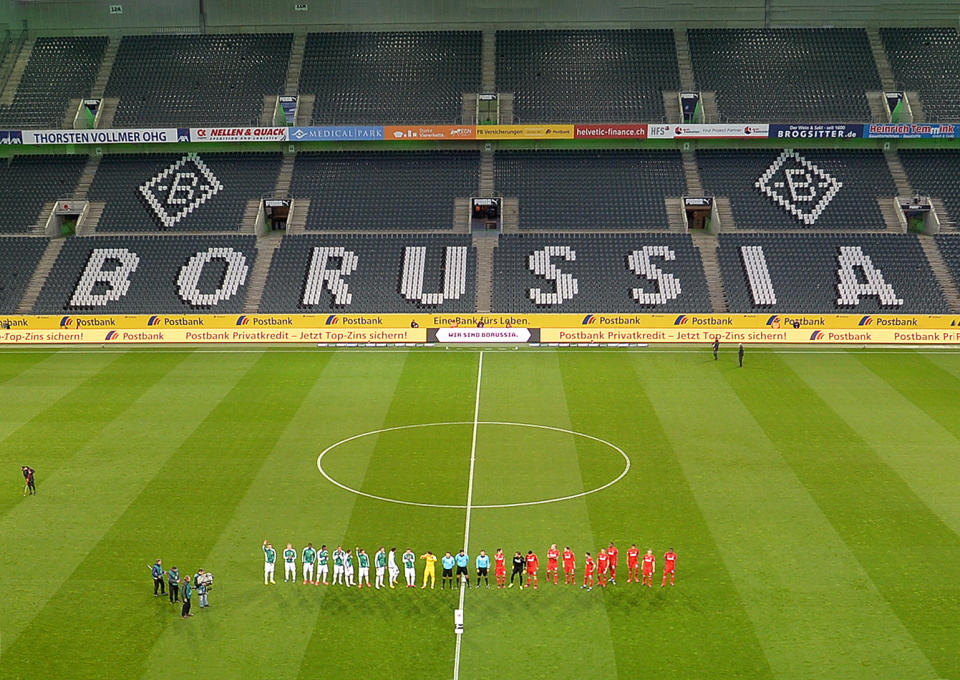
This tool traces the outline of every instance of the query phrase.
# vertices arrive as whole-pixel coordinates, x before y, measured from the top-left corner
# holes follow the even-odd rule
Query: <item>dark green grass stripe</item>
[[[777,355],[770,354],[765,361],[776,377],[765,371],[744,371],[726,375],[727,379],[856,558],[935,669],[944,677],[953,677],[960,666],[960,618],[960,589],[957,584],[960,573],[960,538],[942,522],[812,388]]]
[[[152,545],[179,543],[175,559],[184,574],[202,563],[231,518],[234,510],[315,380],[315,375],[281,353],[264,353],[162,468],[3,657],[11,676],[36,677],[39,670],[51,677],[138,677],[158,635],[166,626],[184,625],[169,608],[132,605],[143,593],[146,581],[116,582],[116,564],[140,557]],[[76,635],[60,629],[64,621],[89,628]],[[317,354],[314,360],[318,370],[329,361],[330,354]],[[54,657],[48,642],[57,640]],[[36,654],[37,649],[48,650],[43,658]],[[77,612],[87,612],[78,623]]]
[[[929,357],[919,353],[892,356],[883,354],[869,354],[861,352],[851,352],[852,356],[954,436],[960,439],[960,378],[944,369]]]
[[[0,444],[0,461],[8,465],[13,463],[12,456],[21,456],[37,451],[42,451],[44,466],[37,470],[38,491],[47,477],[113,421],[118,416],[187,357],[189,353],[160,354],[148,361],[134,354],[120,354],[100,371],[78,385],[9,435]],[[20,494],[0,494],[0,516],[24,499]]]
[[[595,535],[604,540],[618,539],[621,556],[619,587],[604,594],[619,676],[628,678],[641,666],[652,676],[668,675],[685,678],[716,678],[721,671],[724,677],[771,678],[771,669],[729,573],[650,400],[636,376],[640,366],[625,355],[562,354],[560,361],[573,429],[610,439],[622,447],[633,459],[632,473],[616,486],[587,498],[588,511]],[[674,547],[682,556],[676,588],[659,589],[659,575],[654,591],[625,593],[622,589],[636,587],[626,584],[626,550],[632,542],[655,549],[659,566],[667,547]],[[606,481],[590,478],[597,466],[581,455],[581,467],[586,487],[594,487]],[[670,632],[697,630],[701,633],[696,641]],[[632,634],[638,625],[651,634]]]
[[[33,366],[52,356],[53,352],[48,353],[40,352],[33,352],[29,353],[0,353],[0,385],[1,385],[16,377]]]
[[[423,561],[417,560],[418,591],[405,589],[402,568],[398,589],[386,592],[351,592],[331,587],[323,595],[323,604],[303,656],[299,678],[315,678],[319,659],[324,673],[333,676],[363,674],[372,677],[450,677],[453,661],[452,609],[457,604],[455,591],[439,591],[439,563],[437,590],[419,591]],[[382,426],[386,427],[415,423],[473,420],[478,355],[474,353],[411,353],[406,360]],[[419,557],[425,550],[452,549],[462,541],[464,511],[402,506],[357,496],[342,544],[352,548],[359,544],[372,555],[378,545],[397,545],[400,554],[408,544]],[[471,429],[453,430],[437,429],[435,456],[453,456],[463,461],[462,471],[450,474],[450,487],[463,487],[461,496],[465,501]],[[361,489],[374,493],[386,480],[385,476],[401,474],[390,459],[392,454],[378,444],[371,454]],[[423,468],[406,470],[413,488],[419,476],[434,474],[428,462]],[[373,584],[376,571],[371,567],[370,579]]]

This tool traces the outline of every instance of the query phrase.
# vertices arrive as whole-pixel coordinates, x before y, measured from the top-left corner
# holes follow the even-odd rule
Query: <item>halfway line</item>
[[[464,540],[463,547],[464,553],[468,555],[473,490],[476,453],[477,434],[479,421],[480,393],[481,389],[483,358],[483,350],[479,356],[477,382],[471,451],[465,519]],[[456,634],[456,642],[454,672],[454,680],[459,680],[462,632]],[[464,606],[465,593],[469,583],[469,575],[466,583],[460,582],[459,607],[462,614]]]

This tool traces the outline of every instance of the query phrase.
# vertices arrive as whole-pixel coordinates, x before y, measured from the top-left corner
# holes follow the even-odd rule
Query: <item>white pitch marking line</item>
[[[477,435],[479,423],[479,413],[483,360],[483,351],[479,353],[478,371],[472,439],[470,465],[466,506],[463,550],[465,554],[469,555],[469,541],[476,452]],[[454,669],[454,680],[459,680],[462,633],[456,635],[456,643]],[[460,581],[459,608],[462,614],[464,607],[465,593],[469,583],[469,575],[466,583]]]

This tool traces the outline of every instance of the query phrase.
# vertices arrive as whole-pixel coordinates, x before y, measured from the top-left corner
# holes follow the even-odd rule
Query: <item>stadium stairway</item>
[[[519,233],[519,199],[515,197],[507,198],[506,196],[502,200],[502,206],[501,225],[503,233]]]
[[[692,196],[703,196],[704,190],[700,176],[695,153],[692,151],[683,151],[681,154],[683,167],[687,188],[688,194]]]
[[[896,82],[885,50],[877,27],[866,29],[868,41],[876,64],[879,77],[881,81],[881,85],[884,90],[896,90]]]
[[[907,97],[910,105],[914,123],[922,123],[926,122],[926,117],[922,101],[919,92],[915,91],[904,91]]]
[[[930,201],[936,212],[940,222],[941,232],[948,231],[956,231],[957,226],[947,209],[945,204],[941,198],[931,197]]]
[[[9,74],[12,70],[19,54],[18,44],[16,40],[10,39],[4,43],[5,47],[5,51],[0,59],[0,74]]]
[[[918,239],[933,273],[943,292],[951,311],[955,313],[960,313],[960,291],[944,259],[934,238],[921,235]]]
[[[243,308],[243,313],[257,313],[260,303],[266,284],[268,273],[275,254],[282,240],[282,235],[279,231],[257,238],[257,255],[250,276]]]
[[[14,98],[23,76],[30,59],[35,42],[35,38],[30,38],[25,41],[16,57],[13,67],[0,95],[0,106],[4,106],[8,107],[13,104]]]
[[[501,93],[499,99],[499,111],[500,115],[499,122],[504,125],[514,124],[514,93]]]
[[[86,200],[88,192],[93,181],[95,175],[100,164],[101,156],[93,154],[89,156],[75,188],[73,192],[72,198],[76,200]]]
[[[308,126],[312,124],[312,119],[316,96],[315,94],[300,94],[298,104],[296,118],[296,125],[301,126]]]
[[[882,92],[878,91],[866,91],[867,102],[870,110],[871,122],[887,122],[887,118],[886,111],[884,107],[884,97]]]
[[[664,121],[667,123],[680,123],[682,119],[682,115],[679,103],[679,95],[678,91],[662,91],[664,107]]]
[[[494,196],[494,152],[483,150],[480,155],[479,184],[478,183],[479,196],[484,197],[490,197]]]
[[[245,234],[257,234],[256,227],[256,223],[259,215],[261,199],[249,199],[246,205],[241,222],[240,233]]]
[[[687,32],[686,28],[673,28],[676,51],[677,61],[679,69],[680,83],[682,90],[689,91],[696,91],[695,80],[692,67],[692,63]]]
[[[729,197],[714,197],[720,222],[720,231],[732,231],[736,229]]]
[[[289,195],[296,157],[295,154],[284,153],[283,158],[274,191],[274,196],[285,198]]]
[[[37,300],[42,288],[54,265],[66,239],[62,238],[50,240],[34,271],[31,276],[23,296],[18,304],[16,312],[20,314],[30,314]]]
[[[467,234],[471,232],[470,198],[454,198],[454,210],[453,233]]]
[[[481,87],[484,92],[496,92],[496,31],[492,29],[487,29],[482,32],[481,59]]]
[[[97,226],[106,206],[105,201],[96,201],[92,202],[88,202],[88,210],[86,215],[77,226],[77,236],[82,236],[84,237],[96,235]]]
[[[286,234],[306,234],[306,223],[310,205],[310,200],[305,198],[297,198],[293,200],[287,223]]]
[[[684,233],[686,229],[683,222],[683,203],[682,198],[673,198],[665,197],[664,202],[667,219],[667,227],[670,232],[677,233]]]
[[[699,231],[691,231],[691,235],[694,246],[699,250],[713,313],[729,312],[729,305],[723,285],[717,251],[719,243],[715,236]]]
[[[46,222],[56,205],[56,202],[46,202],[42,207],[38,215],[34,224],[29,227],[29,233],[38,236],[46,236]]]
[[[120,39],[110,37],[104,53],[91,93],[91,98],[102,98],[116,58],[120,43]],[[106,127],[102,125],[99,127]]]
[[[68,102],[60,127],[64,129],[72,129],[73,127],[75,117],[81,101],[81,98],[71,98]]]
[[[898,154],[895,149],[888,149],[883,152],[890,172],[894,180],[899,196],[913,196],[914,192]]]
[[[113,128],[113,122],[119,106],[119,98],[115,97],[108,98],[103,98],[101,104],[102,111],[100,115],[100,119],[98,124],[98,128],[105,129]]]
[[[306,39],[306,33],[296,33],[292,43],[289,60],[284,89],[284,94],[292,96],[298,94],[300,76],[302,68],[304,56]]]
[[[498,244],[498,238],[496,234],[481,234],[473,236],[473,245],[477,253],[476,307],[477,313],[486,313],[491,312],[493,288],[494,253]]]
[[[877,201],[887,230],[894,233],[901,231],[901,227],[899,219],[898,209],[894,202],[888,198],[882,198],[878,197]]]

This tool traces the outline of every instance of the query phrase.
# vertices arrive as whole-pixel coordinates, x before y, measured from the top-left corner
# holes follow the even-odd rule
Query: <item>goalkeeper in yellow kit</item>
[[[432,552],[428,551],[420,558],[425,560],[426,564],[423,575],[423,583],[421,587],[424,590],[427,586],[428,577],[429,577],[431,590],[435,588],[435,565],[437,558]]]

